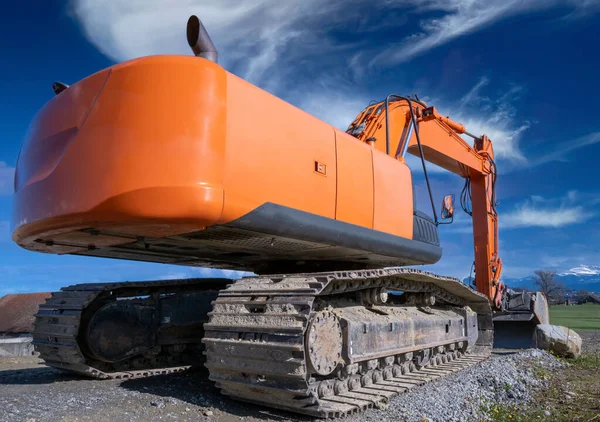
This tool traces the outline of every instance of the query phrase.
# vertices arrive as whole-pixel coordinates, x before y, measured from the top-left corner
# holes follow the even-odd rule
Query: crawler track
[[[210,322],[205,325],[206,363],[210,376],[223,393],[236,399],[319,417],[336,417],[354,413],[379,405],[383,402],[414,387],[477,363],[488,357],[491,345],[483,343],[468,348],[476,353],[464,353],[455,343],[432,345],[437,353],[426,366],[418,367],[410,361],[412,354],[403,353],[390,355],[343,367],[328,377],[315,377],[311,373],[306,353],[306,330],[311,319],[323,304],[319,304],[320,299],[330,298],[376,287],[384,287],[409,292],[431,292],[453,305],[469,305],[484,318],[492,315],[486,298],[461,284],[458,280],[415,270],[395,269],[391,270],[358,271],[242,279],[221,292],[210,314]]]
[[[79,284],[62,288],[60,292],[54,292],[45,304],[40,305],[39,310],[35,317],[35,326],[33,334],[33,344],[46,364],[55,368],[98,379],[143,377],[182,371],[204,363],[200,352],[193,356],[185,355],[158,355],[150,359],[132,359],[115,364],[97,361],[86,356],[85,349],[80,334],[86,311],[105,296],[124,297],[143,295],[201,291],[217,291],[232,280],[226,279],[186,279],[182,280],[90,284]],[[196,346],[201,349],[202,345],[199,340]]]
[[[204,363],[221,392],[236,399],[318,417],[335,417],[354,413],[376,406],[412,388],[482,361],[488,357],[492,341],[491,310],[488,300],[456,279],[412,269],[390,269],[250,277],[235,281],[220,279],[198,279],[127,283],[83,284],[63,288],[40,306],[33,335],[35,347],[49,366],[100,379],[142,377],[181,371]],[[375,357],[358,362],[342,361],[334,363],[335,369],[327,375],[319,375],[315,369],[320,363],[319,352],[308,351],[308,332],[317,317],[337,313],[336,300],[358,296],[378,288],[435,295],[442,307],[454,308],[467,307],[477,314],[479,334],[476,345],[465,337],[379,354]],[[102,300],[158,294],[196,293],[204,291],[219,292],[204,327],[204,336],[180,354],[155,352],[152,356],[133,357],[118,363],[101,362],[88,356],[82,334],[86,320]],[[431,354],[429,361],[421,361],[413,357],[424,351]]]

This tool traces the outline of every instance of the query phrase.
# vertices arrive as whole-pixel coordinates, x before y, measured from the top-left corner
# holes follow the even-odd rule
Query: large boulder
[[[561,357],[575,357],[579,356],[581,352],[582,340],[580,336],[573,330],[563,326],[547,324],[538,324],[535,329],[533,339],[533,344],[536,348],[547,350]]]

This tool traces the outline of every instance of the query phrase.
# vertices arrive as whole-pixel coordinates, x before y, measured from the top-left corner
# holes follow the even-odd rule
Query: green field
[[[568,306],[560,305],[550,307],[550,320],[551,324],[565,326],[577,330],[600,330],[600,305],[589,303],[579,305],[572,305]]]

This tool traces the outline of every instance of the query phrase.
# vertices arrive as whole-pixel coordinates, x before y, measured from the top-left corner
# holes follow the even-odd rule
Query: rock
[[[540,324],[536,326],[533,339],[535,347],[550,351],[555,354],[562,357],[576,357],[580,355],[582,342],[581,337],[573,330],[566,327],[548,324]]]
[[[384,410],[388,409],[389,405],[386,403],[382,401],[379,401],[375,403],[375,406],[377,409]]]
[[[545,416],[551,416],[551,412],[550,412],[546,410],[547,411],[544,411]]]
[[[213,411],[207,410],[203,412],[204,416],[213,416],[214,413],[212,412]]]
[[[165,406],[165,404],[161,401],[152,401],[150,404],[155,407],[160,408],[166,407]]]

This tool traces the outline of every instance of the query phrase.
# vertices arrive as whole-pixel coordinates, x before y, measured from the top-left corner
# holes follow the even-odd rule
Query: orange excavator
[[[96,378],[128,378],[173,372],[204,365],[221,392],[236,399],[320,417],[342,416],[375,406],[414,387],[488,358],[494,341],[494,322],[511,321],[533,324],[547,321],[547,306],[539,293],[515,293],[501,283],[502,262],[498,254],[498,220],[495,191],[497,173],[492,143],[485,135],[474,135],[418,98],[390,95],[362,111],[344,132],[231,74],[217,64],[217,51],[197,16],[188,20],[187,39],[196,57],[166,55],[138,58],[106,68],[70,86],[57,81],[53,86],[56,95],[37,113],[25,136],[16,167],[12,240],[33,251],[250,271],[258,275],[234,280],[217,278],[82,284],[64,287],[39,307],[33,335],[35,347],[49,366]],[[458,280],[409,267],[436,263],[442,255],[437,227],[454,219],[454,196],[444,198],[439,220],[435,210],[432,218],[416,209],[411,170],[405,161],[406,152],[420,158],[428,188],[427,161],[465,178],[461,204],[473,219],[475,288]],[[461,133],[474,139],[473,147],[463,140]]]

